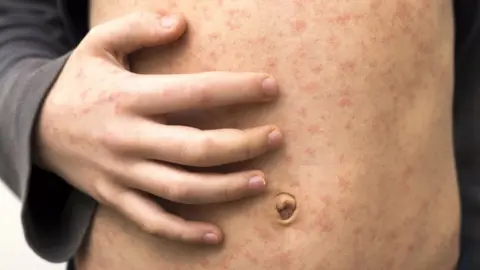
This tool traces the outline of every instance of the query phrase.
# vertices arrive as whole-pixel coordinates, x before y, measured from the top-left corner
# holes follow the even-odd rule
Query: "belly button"
[[[281,224],[287,225],[293,222],[296,213],[297,207],[297,203],[295,198],[293,195],[286,193],[280,193],[275,197],[276,205],[276,210],[278,215],[278,219]]]

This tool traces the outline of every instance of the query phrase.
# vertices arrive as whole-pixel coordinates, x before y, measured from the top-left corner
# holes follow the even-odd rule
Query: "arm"
[[[194,204],[225,201],[256,195],[264,190],[265,184],[259,171],[244,171],[227,175],[197,174],[187,172],[166,164],[153,163],[148,156],[161,150],[165,161],[187,165],[202,164],[218,165],[248,159],[275,148],[281,143],[281,133],[273,126],[263,126],[246,130],[214,130],[206,132],[186,127],[171,127],[150,119],[152,113],[156,115],[187,108],[204,107],[203,95],[213,98],[208,106],[236,103],[266,102],[275,98],[278,92],[275,80],[265,73],[218,73],[160,76],[140,76],[129,72],[125,62],[127,55],[141,48],[161,45],[178,39],[187,28],[183,17],[164,14],[147,13],[135,14],[105,25],[89,32],[72,52],[63,67],[64,58],[50,61],[63,39],[53,40],[52,45],[46,35],[53,32],[48,19],[57,12],[53,1],[45,5],[36,2],[29,9],[25,6],[5,12],[5,26],[10,32],[17,29],[7,24],[13,20],[22,19],[16,24],[22,31],[25,24],[31,28],[25,33],[19,31],[14,38],[6,39],[5,51],[10,45],[38,44],[38,51],[49,43],[53,49],[17,56],[19,66],[15,73],[5,70],[4,76],[13,76],[1,100],[3,111],[2,142],[20,138],[19,145],[2,144],[6,154],[2,176],[17,194],[26,198],[23,217],[27,239],[34,250],[49,261],[63,261],[69,259],[76,251],[87,229],[96,203],[87,194],[101,202],[115,208],[142,226],[146,227],[157,235],[179,240],[215,244],[221,241],[222,234],[215,225],[202,222],[190,222],[166,213],[159,207],[154,205],[144,192],[176,201]],[[165,176],[161,182],[147,181],[149,174],[125,175],[132,163],[160,172],[155,174]],[[205,139],[220,142],[222,147],[198,151],[196,145]],[[34,159],[45,171],[33,166],[31,181],[27,182],[31,161],[30,142],[34,149]],[[184,196],[171,191],[180,184],[194,191]],[[172,139],[161,144],[149,137],[154,135]],[[196,150],[179,153],[175,145]],[[36,39],[39,24],[45,39]],[[39,20],[27,20],[38,11]],[[206,85],[205,89],[188,87],[192,85]],[[22,66],[23,62],[36,64],[29,68]],[[279,135],[273,140],[268,139],[271,132]],[[53,16],[53,23],[58,22],[59,16]],[[191,90],[183,93],[177,90],[187,88]],[[10,119],[20,119],[9,126]],[[5,1],[4,8],[14,6]],[[175,135],[180,132],[186,136],[181,138]],[[27,85],[19,87],[25,79]],[[145,136],[139,139],[137,132]],[[226,192],[229,196],[217,196]],[[37,94],[38,86],[43,91]],[[255,176],[254,184],[249,180]]]
[[[67,37],[64,23],[57,8],[55,0],[29,1],[1,0],[0,5],[0,83],[1,87],[0,92],[0,177],[24,203],[22,218],[27,240],[31,247],[40,255],[51,260],[65,260],[68,256],[61,259],[56,256],[60,250],[51,247],[63,247],[52,241],[69,241],[70,234],[60,219],[62,211],[72,190],[65,182],[53,175],[47,173],[32,165],[32,152],[31,137],[33,128],[45,95],[59,73],[68,56],[66,54],[74,45]]]

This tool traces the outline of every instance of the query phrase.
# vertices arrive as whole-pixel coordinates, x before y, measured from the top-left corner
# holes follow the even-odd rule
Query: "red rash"
[[[353,104],[352,103],[351,99],[347,98],[343,98],[338,102],[340,103],[338,103],[340,107],[345,108],[345,107],[349,107]]]
[[[318,125],[312,125],[308,127],[308,129],[309,133],[313,134],[317,134],[322,131],[321,127]]]
[[[311,148],[307,148],[305,151],[308,156],[312,158],[314,158],[316,156],[316,152],[315,149]]]
[[[317,73],[322,72],[324,69],[323,65],[319,64],[319,65],[312,68],[312,72]]]
[[[306,92],[313,93],[319,90],[320,90],[320,86],[319,83],[315,82],[311,82],[307,84],[303,87],[303,90]]]
[[[303,33],[306,29],[307,28],[307,24],[304,20],[300,20],[296,19],[297,20],[293,20],[291,24],[292,30],[295,33],[299,34]]]
[[[210,33],[208,36],[209,40],[211,41],[218,40],[220,36],[220,34],[215,32],[216,33]]]
[[[306,117],[307,115],[306,108],[303,107],[299,109],[297,113],[302,117]]]

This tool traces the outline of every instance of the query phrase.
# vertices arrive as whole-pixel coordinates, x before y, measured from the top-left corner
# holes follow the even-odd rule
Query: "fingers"
[[[267,101],[272,99],[278,95],[278,86],[275,80],[267,74],[252,73],[214,72],[206,72],[205,73],[174,75],[140,75],[136,76],[126,83],[136,95],[131,104],[134,111],[145,114],[160,114],[167,113],[189,109],[193,109],[222,106],[236,104]]]
[[[164,164],[151,161],[145,161],[129,166],[124,177],[125,185],[174,202],[185,204],[207,204],[233,201],[250,196],[257,195],[265,190],[266,184],[263,173],[259,171],[242,172],[238,173],[224,174],[192,173]]]
[[[138,225],[141,229],[150,234],[177,241],[196,243],[213,244],[217,244],[221,242],[222,238],[222,234],[219,228],[208,223],[187,221],[164,211],[159,205],[140,192],[127,189],[120,193],[113,207],[127,218],[131,220]]]
[[[181,15],[169,15],[150,12],[137,12],[126,16],[104,23],[93,28],[85,38],[83,43],[92,48],[97,49],[106,50],[116,56],[121,55],[126,55],[143,48],[156,46],[175,41],[186,31],[186,21]]]
[[[215,166],[247,160],[251,159],[278,147],[282,144],[283,138],[281,133],[277,127],[273,126],[264,126],[244,130],[232,129],[208,130],[205,131],[189,127],[181,126],[172,126],[162,125],[152,121],[139,121],[138,125],[123,134],[126,140],[118,143],[127,151],[131,151],[144,158],[168,162],[183,165],[199,167],[208,167]]]

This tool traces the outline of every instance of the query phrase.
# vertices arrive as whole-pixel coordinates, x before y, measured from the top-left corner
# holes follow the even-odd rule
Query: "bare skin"
[[[192,243],[217,244],[222,241],[222,232],[217,226],[203,222],[188,221],[165,211],[151,197],[163,198],[177,203],[206,204],[226,202],[257,195],[265,191],[267,181],[261,171],[239,171],[229,174],[190,172],[179,166],[215,166],[247,160],[282,146],[282,135],[278,127],[271,125],[240,130],[232,129],[202,130],[186,126],[168,125],[166,117],[171,112],[254,102],[258,104],[272,101],[278,94],[278,85],[269,74],[226,72],[206,72],[191,74],[151,75],[135,74],[130,71],[127,56],[140,49],[159,46],[175,41],[185,32],[187,26],[184,16],[153,12],[135,12],[101,25],[89,32],[73,51],[55,83],[51,88],[41,109],[34,139],[34,159],[37,165],[56,174],[103,205],[108,205],[149,233],[163,238]]]
[[[225,127],[241,128],[273,122],[286,132],[284,149],[252,162],[214,168],[217,172],[229,172],[241,169],[261,169],[270,180],[267,193],[261,197],[227,204],[192,206],[159,202],[169,210],[187,219],[210,222],[219,225],[225,234],[223,245],[218,247],[195,246],[157,238],[143,232],[122,216],[105,206],[99,208],[89,238],[77,259],[79,270],[119,269],[305,269],[342,270],[346,269],[431,270],[453,270],[458,257],[459,203],[452,149],[451,127],[453,35],[452,8],[449,0],[431,1],[405,0],[381,1],[263,1],[235,1],[231,0],[200,2],[187,1],[119,0],[113,5],[108,1],[93,0],[91,7],[92,26],[135,10],[164,8],[183,12],[190,22],[188,35],[173,47],[147,50],[130,58],[133,70],[139,73],[188,73],[212,70],[268,72],[277,78],[282,92],[280,100],[271,106],[238,106],[169,115],[169,122],[207,129]]]

